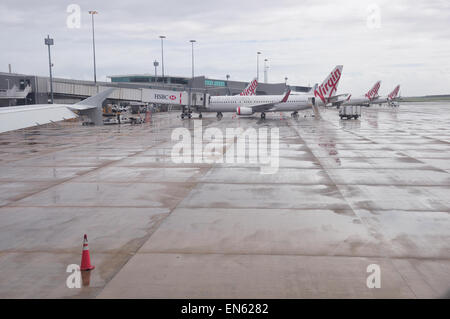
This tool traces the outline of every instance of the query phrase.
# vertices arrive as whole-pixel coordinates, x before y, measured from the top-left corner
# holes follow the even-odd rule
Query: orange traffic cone
[[[87,235],[85,234],[84,233],[83,247],[82,254],[81,265],[80,270],[85,271],[91,270],[95,268],[95,266],[91,265],[90,256],[88,245]]]

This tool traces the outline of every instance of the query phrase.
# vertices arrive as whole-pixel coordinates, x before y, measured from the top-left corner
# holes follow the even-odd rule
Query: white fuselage
[[[365,96],[360,97],[351,98],[347,101],[341,104],[343,105],[362,105],[367,106],[371,104],[372,102],[373,101],[369,99]]]
[[[379,104],[388,103],[394,101],[395,101],[398,99],[396,98],[391,99],[387,96],[383,96],[385,97],[380,97],[376,98],[371,101],[371,104]]]
[[[236,112],[237,108],[251,108],[259,105],[270,104],[274,105],[268,109],[265,109],[264,112],[297,111],[307,109],[312,107],[313,96],[309,95],[290,95],[286,102],[280,102],[283,96],[277,95],[246,96],[235,95],[237,96],[219,96],[211,97],[209,103],[209,107],[201,111],[204,112]],[[321,101],[315,98],[316,103]]]

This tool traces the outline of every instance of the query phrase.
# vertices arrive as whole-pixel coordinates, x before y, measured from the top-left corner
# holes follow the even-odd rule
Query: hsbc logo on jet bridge
[[[169,99],[173,101],[174,100],[176,99],[176,96],[174,95],[158,94],[156,94],[154,95],[155,99],[162,100],[169,100]]]

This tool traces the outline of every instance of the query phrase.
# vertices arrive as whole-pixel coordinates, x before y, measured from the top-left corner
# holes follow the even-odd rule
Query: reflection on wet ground
[[[181,121],[176,113],[155,115],[150,123],[139,126],[84,127],[77,123],[64,123],[0,134],[0,297],[41,298],[81,297],[218,298],[300,298],[323,297],[352,298],[437,298],[447,296],[450,289],[450,112],[450,104],[436,103],[402,104],[400,108],[377,107],[364,109],[361,120],[340,120],[335,109],[322,110],[320,120],[309,116],[291,120],[289,114],[268,114],[265,121],[256,116],[237,118],[229,114],[218,122],[213,114],[204,114],[203,128],[273,128],[278,127],[280,134],[279,168],[276,174],[261,174],[259,165],[250,163],[174,163],[171,159],[171,135],[174,128],[185,127],[193,134],[193,120]],[[67,265],[80,263],[81,235],[89,234],[91,258],[96,268],[84,275],[82,289],[66,288]],[[367,289],[367,265],[381,265],[381,289]]]

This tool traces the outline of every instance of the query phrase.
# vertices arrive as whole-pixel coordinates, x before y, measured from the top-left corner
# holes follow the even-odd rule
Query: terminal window
[[[224,81],[207,80],[205,80],[205,86],[209,86],[224,87],[226,86]]]

